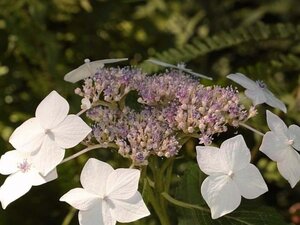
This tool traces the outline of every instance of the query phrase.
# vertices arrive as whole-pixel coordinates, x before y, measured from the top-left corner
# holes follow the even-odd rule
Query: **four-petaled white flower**
[[[282,110],[285,114],[287,111],[285,104],[282,101],[275,97],[273,93],[269,90],[268,89],[266,84],[262,81],[258,80],[255,82],[244,75],[240,73],[235,73],[237,74],[231,74],[226,77],[228,78],[239,84],[245,88],[246,88],[245,93],[245,95],[253,101],[254,106],[258,105],[259,104],[265,103],[275,108]]]
[[[277,166],[279,171],[284,178],[288,180],[292,188],[295,186],[300,179],[300,154],[296,151],[300,151],[300,127],[296,125],[290,125],[288,128],[285,124],[278,116],[267,110],[267,123],[271,131],[268,132],[264,135],[262,143],[260,147],[260,151],[264,153],[271,159],[277,162]]]
[[[0,188],[0,201],[4,210],[9,204],[25,194],[30,190],[32,186],[40,185],[50,181],[56,179],[57,177],[56,169],[52,170],[47,176],[43,177],[35,167],[36,159],[29,153],[16,150],[12,150],[7,152],[1,156],[0,163],[0,173],[4,175],[9,175],[2,186]]]
[[[197,160],[200,168],[205,174],[209,175],[202,184],[201,189],[202,196],[210,208],[212,217],[214,219],[218,218],[235,210],[240,204],[241,200],[241,196],[248,199],[253,199],[264,193],[268,190],[267,186],[258,169],[254,165],[249,162],[251,158],[250,153],[242,136],[239,135],[223,142],[220,148],[205,146],[197,146]]]
[[[59,201],[65,201],[75,208],[80,210],[79,213],[79,221],[80,225],[115,225],[116,221],[125,223],[134,221],[149,215],[150,214],[139,192],[137,191],[140,173],[139,170],[133,169],[118,169],[114,170],[109,164],[100,161],[96,159],[91,158],[86,163],[81,173],[80,180],[83,188],[76,188],[71,190],[61,197]]]
[[[165,67],[177,69],[181,71],[183,71],[197,77],[200,77],[205,79],[212,80],[212,78],[198,73],[194,72],[190,69],[186,68],[186,65],[183,63],[179,63],[176,65],[171,64],[163,62],[159,60],[152,58],[151,58],[147,60],[148,62]]]
[[[107,59],[92,61],[92,63],[89,59],[85,59],[84,61],[85,63],[77,68],[71,71],[64,76],[64,80],[69,82],[74,83],[78,81],[89,77],[95,75],[96,71],[103,68],[105,64],[114,63],[128,60],[128,58],[118,58],[116,59]]]
[[[35,113],[36,117],[29,119],[22,124],[14,131],[9,140],[9,141],[17,150],[34,153],[36,158],[37,158],[35,166],[44,176],[58,165],[62,160],[64,156],[66,148],[70,148],[75,146],[87,136],[87,134],[91,132],[91,128],[77,115],[68,115],[69,107],[68,102],[55,91],[52,91],[38,106]]]

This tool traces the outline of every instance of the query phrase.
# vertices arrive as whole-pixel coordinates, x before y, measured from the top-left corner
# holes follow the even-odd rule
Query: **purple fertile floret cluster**
[[[93,77],[85,79],[83,87],[74,91],[84,98],[82,108],[89,108],[86,115],[94,122],[92,135],[88,138],[93,139],[102,144],[114,143],[118,146],[119,152],[122,156],[132,159],[134,165],[142,165],[147,164],[147,158],[152,155],[171,157],[177,154],[188,137],[197,137],[200,144],[210,145],[213,139],[213,135],[227,131],[227,125],[236,127],[249,116],[249,112],[240,103],[237,90],[231,87],[209,86],[204,86],[196,80],[177,70],[172,70],[158,75],[150,76],[138,69],[127,67],[123,68],[104,68],[98,71]],[[131,107],[138,104],[138,108]],[[129,96],[130,92],[136,94]]]

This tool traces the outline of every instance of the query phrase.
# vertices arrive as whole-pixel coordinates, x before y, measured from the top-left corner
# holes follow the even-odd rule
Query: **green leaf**
[[[197,225],[247,225],[283,225],[287,224],[276,210],[270,207],[264,205],[258,200],[247,200],[243,199],[240,207],[233,212],[222,217],[216,220],[211,219],[210,209],[208,208],[200,194],[200,186],[205,176],[199,169],[198,165],[195,163],[193,164],[189,164],[177,190],[176,195],[176,199],[165,193],[162,194],[169,202],[175,206],[178,214],[178,225],[188,225],[192,224]]]

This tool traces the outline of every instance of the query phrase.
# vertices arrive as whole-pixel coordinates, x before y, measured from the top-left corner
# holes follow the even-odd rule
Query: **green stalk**
[[[166,181],[171,178],[164,177],[164,172],[170,163],[169,159],[165,160],[164,164],[160,167],[158,162],[158,158],[157,157],[153,157],[149,164],[149,168],[151,169],[153,175],[154,183],[154,187],[151,188],[151,194],[149,200],[153,207],[162,225],[171,225],[171,223],[168,215],[167,206],[167,202],[161,194],[162,193],[166,191],[164,183],[170,181]],[[151,187],[150,184],[149,187]]]

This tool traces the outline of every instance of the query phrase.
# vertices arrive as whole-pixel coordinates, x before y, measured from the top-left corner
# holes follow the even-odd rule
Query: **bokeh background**
[[[263,79],[271,89],[287,106],[289,112],[285,115],[275,110],[288,124],[300,124],[300,10],[298,0],[184,0],[13,0],[0,0],[0,154],[12,149],[8,139],[13,130],[25,120],[33,116],[37,105],[50,91],[56,90],[68,100],[71,106],[71,112],[76,113],[80,108],[80,98],[73,93],[76,85],[64,82],[63,77],[67,72],[82,64],[85,57],[93,60],[109,58],[129,57],[129,64],[140,66],[149,72],[157,72],[158,67],[152,66],[143,62],[151,56],[170,63],[186,62],[188,67],[195,71],[214,77],[213,81],[203,81],[208,85],[233,85],[225,76],[232,72],[242,72],[254,79]],[[97,153],[90,153],[58,168],[61,175],[57,180],[42,186],[35,187],[25,196],[10,205],[5,211],[0,209],[0,225],[55,225],[78,224],[76,213],[66,203],[61,203],[57,200],[68,190],[78,185],[79,175],[83,164],[87,157]],[[300,201],[300,184],[293,189],[278,175],[277,166],[258,153],[254,159],[268,182],[270,191],[266,196],[266,202],[280,211],[287,221],[291,221],[291,216],[288,211],[291,206]],[[265,120],[264,110],[269,108],[265,106],[258,109],[259,115],[248,123],[264,132],[268,130]],[[247,137],[246,142],[253,152],[257,152],[261,138],[245,130],[240,130]],[[98,156],[108,161],[112,159],[122,161],[121,157],[116,157],[111,153]],[[1,175],[1,182],[6,178]]]

